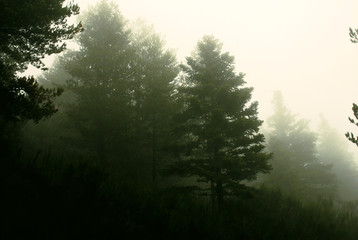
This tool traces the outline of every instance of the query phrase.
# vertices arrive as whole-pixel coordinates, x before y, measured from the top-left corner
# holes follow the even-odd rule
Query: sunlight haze
[[[167,47],[174,49],[180,61],[184,60],[193,50],[197,42],[206,34],[211,34],[220,39],[223,44],[224,50],[235,56],[237,71],[245,73],[247,85],[254,87],[253,100],[259,101],[259,113],[261,118],[265,120],[272,112],[272,102],[273,92],[278,90],[282,91],[285,103],[291,111],[300,117],[310,119],[315,128],[319,115],[323,114],[326,119],[343,134],[348,130],[353,130],[347,118],[352,115],[351,108],[353,102],[358,102],[356,95],[358,71],[357,62],[358,46],[350,42],[348,31],[349,27],[356,28],[358,24],[358,2],[353,0],[335,0],[327,1],[319,0],[311,1],[307,0],[299,1],[275,0],[236,1],[230,0],[219,1],[159,0],[121,0],[116,2],[124,17],[130,21],[140,18],[153,25],[156,31],[162,35],[167,43]],[[77,1],[83,11],[98,1]]]
[[[223,239],[227,240],[246,239],[320,239],[329,240],[358,238],[358,0],[84,0],[0,0],[0,175],[0,239]]]

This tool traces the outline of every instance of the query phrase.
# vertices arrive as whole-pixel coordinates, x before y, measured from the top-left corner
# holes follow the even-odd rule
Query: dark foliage
[[[9,73],[5,68],[5,66],[0,63],[0,72],[2,73],[0,77],[0,102],[2,103],[0,112],[0,116],[3,121],[22,122],[30,119],[36,122],[45,117],[52,116],[57,110],[53,100],[61,94],[63,90],[61,89],[46,89],[38,84],[37,80],[33,77],[18,77],[12,73]]]
[[[82,30],[82,25],[68,25],[67,20],[68,16],[79,14],[79,9],[77,5],[70,3],[64,7],[64,0],[35,1],[3,0],[0,4],[0,71],[1,75],[0,80],[0,91],[2,107],[0,113],[0,117],[2,121],[22,121],[32,119],[36,121],[49,116],[57,111],[53,103],[54,98],[61,94],[61,90],[48,90],[39,86],[33,77],[19,77],[17,73],[26,69],[28,64],[32,64],[37,67],[45,67],[41,60],[44,56],[63,51],[66,45],[63,41],[69,39],[73,38],[75,34]]]
[[[180,112],[176,117],[176,126],[174,132],[175,136],[178,140],[178,146],[181,158],[172,166],[171,171],[181,176],[188,177],[195,176],[199,182],[210,183],[211,193],[218,203],[219,208],[222,203],[224,195],[235,193],[243,180],[254,180],[258,172],[267,172],[271,169],[267,163],[270,155],[263,152],[264,146],[264,136],[258,132],[262,123],[257,116],[258,102],[250,102],[252,89],[244,86],[244,74],[235,74],[234,58],[227,53],[221,53],[222,44],[212,36],[206,36],[197,44],[197,48],[192,57],[188,57],[186,65],[182,65],[183,75],[182,85],[178,89],[179,95],[183,100],[183,106]]]
[[[220,214],[211,211],[208,199],[195,197],[187,192],[172,188],[164,190],[150,190],[142,188],[134,188],[130,185],[122,184],[115,190],[109,186],[114,183],[108,181],[105,174],[96,167],[85,164],[63,165],[59,159],[55,166],[56,170],[51,172],[48,164],[53,164],[54,157],[39,161],[46,168],[41,170],[33,165],[12,161],[1,165],[1,185],[3,196],[0,201],[1,222],[0,235],[1,239],[19,239],[24,238],[47,239],[194,239],[202,238],[209,239],[349,239],[356,239],[358,222],[358,217],[352,213],[355,207],[336,209],[332,202],[324,200],[305,204],[294,198],[285,196],[279,192],[265,189],[252,190],[238,198],[227,198]],[[47,168],[47,175],[42,173]]]
[[[32,77],[20,77],[16,74],[30,63],[42,68],[41,58],[46,54],[57,53],[64,49],[63,40],[69,39],[82,29],[82,25],[68,25],[65,18],[78,12],[78,6],[71,3],[66,7],[61,0],[0,1],[0,35],[1,104],[0,133],[1,158],[0,165],[0,239],[256,239],[356,239],[358,234],[357,203],[339,206],[330,200],[304,201],[266,188],[256,189],[243,184],[247,180],[253,180],[258,172],[268,172],[270,168],[267,162],[271,155],[264,153],[264,135],[258,132],[262,122],[258,118],[257,102],[251,102],[252,88],[244,87],[244,75],[234,73],[234,58],[227,53],[221,53],[221,45],[215,37],[208,36],[198,43],[197,52],[182,67],[183,79],[176,79],[178,71],[175,55],[164,47],[162,40],[152,30],[142,26],[138,32],[131,31],[115,5],[103,0],[82,17],[87,31],[78,35],[79,50],[66,52],[58,62],[59,68],[42,76],[42,81],[52,86],[62,85],[66,92],[56,100],[61,106],[58,112],[53,100],[63,91],[45,89]],[[325,176],[326,166],[310,164],[315,160],[313,148],[315,139],[309,131],[297,131],[301,135],[280,143],[284,149],[286,141],[295,145],[295,158],[305,159],[303,163],[309,163],[310,173],[299,175],[306,177]],[[160,170],[174,161],[178,162],[170,170],[177,175],[168,177],[160,176]],[[216,202],[221,211],[211,208]],[[18,127],[25,124],[30,119],[23,131]],[[202,195],[194,194],[199,190]],[[300,182],[301,187],[307,182]],[[44,121],[40,120],[52,116]]]
[[[79,8],[76,4],[70,3],[64,7],[65,0],[33,0],[29,1],[17,0],[2,0],[0,3],[0,15],[2,16],[0,20],[0,58],[2,62],[10,62],[15,65],[17,70],[25,69],[27,64],[32,64],[38,67],[43,67],[44,65],[40,60],[46,55],[62,52],[66,46],[63,40],[72,39],[76,33],[83,29],[81,24],[75,25],[69,25],[66,18],[79,13]]]
[[[353,124],[357,126],[358,126],[358,121],[357,123],[355,119],[357,119],[358,119],[358,107],[354,102],[353,105],[352,110],[355,117],[356,118],[354,119],[349,117],[349,121]],[[349,141],[350,141],[358,146],[358,137],[356,136],[352,133],[347,132],[345,135]]]

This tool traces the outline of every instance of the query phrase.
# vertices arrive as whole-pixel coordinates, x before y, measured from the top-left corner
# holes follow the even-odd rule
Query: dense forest
[[[259,103],[252,98],[253,89],[245,80],[245,74],[237,71],[234,57],[228,52],[223,52],[223,42],[210,34],[199,39],[190,56],[181,64],[172,50],[167,48],[160,34],[143,21],[129,22],[121,13],[117,5],[104,0],[82,12],[76,4],[62,0],[5,1],[0,1],[0,101],[0,144],[1,148],[0,173],[0,238],[5,239],[296,239],[358,239],[358,167],[353,155],[347,150],[346,143],[358,141],[354,133],[347,133],[345,143],[340,140],[341,133],[336,131],[323,116],[317,131],[311,130],[308,120],[300,118],[286,107],[282,92],[274,92],[272,100],[273,115],[264,121],[259,118]],[[44,71],[37,77],[21,75],[31,64]],[[56,59],[49,69],[44,66],[43,57],[56,54]],[[358,30],[350,29],[349,34],[353,43],[358,43]],[[78,14],[78,23],[69,25],[68,18]],[[358,106],[353,104],[353,115],[358,119]],[[72,47],[66,47],[70,40]]]

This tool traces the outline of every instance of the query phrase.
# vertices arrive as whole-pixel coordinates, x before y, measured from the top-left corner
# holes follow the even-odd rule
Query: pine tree
[[[271,130],[268,136],[267,149],[273,153],[272,164],[273,169],[270,174],[266,177],[265,184],[268,186],[278,188],[284,193],[300,197],[304,199],[319,197],[333,197],[336,193],[336,181],[335,176],[331,170],[332,166],[318,161],[317,148],[316,144],[317,140],[316,134],[309,130],[308,121],[302,120],[297,120],[295,116],[284,106],[282,95],[280,92],[276,92],[273,99],[274,109],[274,115],[268,119],[268,124]]]
[[[102,1],[82,16],[82,21],[86,30],[78,36],[79,50],[66,52],[58,61],[57,69],[53,69],[51,78],[53,84],[64,83],[63,77],[70,79],[65,87],[67,99],[61,99],[67,116],[68,126],[72,126],[73,131],[66,138],[77,155],[100,161],[102,165],[122,172],[116,175],[130,180],[150,183],[150,178],[155,182],[157,178],[159,163],[164,156],[163,148],[168,140],[169,119],[173,111],[172,104],[173,83],[178,71],[175,55],[170,51],[165,49],[163,40],[151,28],[138,24],[130,28],[118,10],[118,6],[107,1]]]
[[[187,65],[182,65],[183,75],[182,86],[178,89],[184,101],[183,108],[177,118],[176,134],[178,140],[181,144],[181,159],[173,166],[172,171],[182,176],[195,176],[199,182],[210,182],[213,201],[216,199],[219,209],[222,206],[224,195],[237,193],[240,188],[242,181],[255,179],[258,172],[268,172],[270,168],[267,162],[271,156],[263,152],[264,146],[264,136],[258,132],[262,123],[257,116],[257,102],[250,103],[252,88],[244,87],[244,74],[235,72],[234,58],[227,53],[222,53],[222,44],[212,36],[205,36],[198,44],[196,50],[191,57],[187,57]]]
[[[78,132],[81,140],[74,140],[79,145],[76,149],[82,149],[80,154],[96,159],[103,163],[115,159],[125,159],[129,151],[131,128],[131,114],[134,76],[132,70],[134,55],[134,49],[130,45],[130,31],[125,20],[119,11],[117,5],[102,0],[81,16],[85,31],[78,36],[79,50],[67,52],[63,59],[64,68],[70,76],[67,87],[76,97],[75,101],[67,110],[69,118],[69,123],[73,126],[74,132]]]
[[[68,17],[79,14],[79,9],[78,5],[60,0],[43,1],[41,0],[25,1],[17,0],[1,0],[0,5],[0,99],[1,104],[0,113],[0,145],[3,150],[2,155],[4,159],[12,158],[18,153],[19,135],[20,126],[30,120],[37,122],[54,114],[58,110],[53,101],[62,93],[62,89],[47,89],[39,85],[36,79],[32,76],[19,76],[20,73],[27,69],[28,65],[31,64],[39,68],[44,68],[42,60],[45,56],[61,52],[65,49],[66,45],[64,41],[72,38],[83,29],[81,23],[76,25],[72,25],[67,22]]]
[[[146,161],[141,165],[146,165],[146,163],[151,162],[151,173],[153,182],[156,182],[158,178],[158,169],[163,163],[164,157],[169,157],[163,150],[169,141],[169,125],[170,119],[174,112],[174,104],[172,95],[174,91],[174,80],[178,73],[177,61],[173,52],[165,48],[165,44],[161,37],[154,31],[153,27],[147,25],[141,21],[137,21],[133,27],[132,42],[136,52],[135,71],[134,94],[135,122],[137,148],[142,150],[142,155],[138,157]]]

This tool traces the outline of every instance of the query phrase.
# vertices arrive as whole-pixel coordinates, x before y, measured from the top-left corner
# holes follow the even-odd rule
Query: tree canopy
[[[70,3],[64,4],[65,0],[55,0],[47,1],[37,0],[31,1],[11,0],[4,0],[0,2],[0,70],[1,74],[0,79],[0,99],[3,104],[0,113],[0,118],[4,121],[22,121],[31,119],[37,121],[44,117],[49,116],[56,112],[56,108],[53,103],[53,99],[61,94],[61,90],[52,90],[41,87],[33,77],[19,77],[17,73],[26,69],[29,64],[39,67],[44,67],[42,60],[45,56],[63,51],[66,46],[64,40],[72,39],[74,35],[83,29],[81,24],[74,25],[68,24],[67,19],[71,16],[79,13],[79,8],[76,4]]]
[[[101,0],[77,17],[81,24],[67,24],[68,17],[78,13],[78,7],[70,1],[42,0],[0,0],[0,84],[0,149],[0,187],[1,239],[228,239],[356,239],[358,232],[357,202],[346,203],[335,197],[335,172],[340,182],[340,193],[353,200],[358,198],[358,191],[352,191],[358,183],[357,166],[334,131],[323,121],[319,137],[310,130],[308,121],[299,119],[287,109],[280,94],[276,94],[274,100],[275,113],[268,121],[270,129],[266,143],[260,129],[263,123],[258,116],[258,103],[252,100],[253,88],[246,86],[245,75],[236,71],[234,57],[223,51],[223,44],[213,36],[204,36],[184,64],[178,64],[175,53],[166,47],[163,38],[151,27],[142,22],[129,23],[122,15],[118,6],[109,0]],[[64,50],[64,40],[74,38],[74,47],[57,56],[50,70],[36,78],[19,75],[29,63],[43,69],[42,56]],[[254,180],[257,175],[265,177],[267,187],[257,187]],[[60,87],[64,89],[46,89],[46,87]]]
[[[29,63],[37,67],[45,67],[41,60],[46,55],[62,52],[66,46],[64,40],[72,39],[74,35],[83,29],[81,23],[76,25],[68,24],[68,17],[79,14],[79,6],[70,1],[65,4],[65,0],[50,0],[46,1],[40,0],[25,1],[21,0],[2,0],[0,3],[0,11],[1,15],[0,24],[0,44],[1,60],[2,64],[10,62],[16,66],[16,70],[21,70],[27,67]]]
[[[40,79],[48,85],[61,85],[65,90],[65,94],[59,99],[62,103],[62,115],[54,116],[63,120],[52,123],[66,122],[71,131],[64,131],[61,135],[68,143],[63,144],[71,155],[80,156],[85,155],[87,160],[99,163],[107,168],[116,169],[116,174],[122,178],[149,183],[158,179],[158,168],[166,162],[164,147],[168,141],[171,116],[174,110],[172,98],[174,86],[173,82],[178,73],[178,69],[175,56],[172,51],[166,49],[164,42],[154,29],[138,22],[130,26],[120,12],[116,4],[105,1],[101,1],[80,16],[86,30],[78,35],[76,39],[79,48],[75,50],[69,50],[59,58],[54,68]],[[57,128],[53,125],[48,128]]]
[[[206,36],[198,42],[197,47],[192,56],[186,59],[186,64],[182,65],[183,75],[182,85],[179,89],[184,105],[177,117],[176,135],[181,145],[181,158],[173,167],[174,172],[183,176],[195,176],[199,181],[211,183],[211,193],[216,196],[219,206],[223,203],[223,195],[236,193],[240,187],[243,180],[253,180],[258,172],[268,172],[270,168],[267,162],[271,155],[263,153],[264,145],[264,136],[258,132],[262,122],[257,117],[257,102],[250,102],[253,88],[244,87],[244,74],[235,72],[234,58],[227,53],[222,53],[222,44],[212,36]]]

